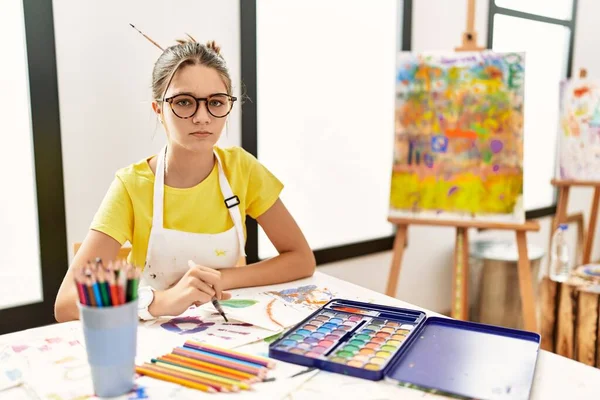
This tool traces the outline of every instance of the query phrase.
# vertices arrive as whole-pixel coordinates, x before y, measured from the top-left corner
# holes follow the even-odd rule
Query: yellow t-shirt
[[[113,238],[121,244],[130,241],[132,248],[128,261],[139,267],[144,266],[153,214],[153,192],[155,177],[148,163],[149,157],[118,171],[95,216],[91,225],[91,229],[105,233]],[[164,228],[194,233],[221,233],[231,228],[233,224],[220,189],[217,162],[207,178],[192,188],[174,188],[164,185]],[[245,217],[248,215],[256,219],[274,204],[283,188],[282,183],[252,155],[240,147],[222,148],[214,147],[222,162],[224,172],[234,193],[241,200],[239,205],[246,237]]]

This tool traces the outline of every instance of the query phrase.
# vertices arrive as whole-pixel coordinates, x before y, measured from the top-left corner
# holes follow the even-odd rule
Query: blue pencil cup
[[[81,318],[88,360],[91,370],[94,389],[96,396],[103,397],[116,397],[127,393],[132,390],[134,385],[135,363],[137,344],[137,328],[138,324],[137,299],[121,306],[111,307],[91,307],[79,304]]]

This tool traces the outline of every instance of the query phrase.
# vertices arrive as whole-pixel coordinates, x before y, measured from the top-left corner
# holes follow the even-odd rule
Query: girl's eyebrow
[[[195,98],[200,98],[202,97],[197,97],[194,93],[188,92],[178,92],[167,97],[169,97],[170,98],[181,95],[188,95]],[[226,93],[222,92],[217,92],[209,94],[205,97],[208,97],[218,95],[226,95]]]

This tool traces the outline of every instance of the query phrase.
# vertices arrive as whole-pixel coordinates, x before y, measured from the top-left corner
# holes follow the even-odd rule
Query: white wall
[[[164,143],[164,134],[151,109],[151,76],[153,64],[162,52],[129,26],[131,22],[164,48],[175,43],[175,39],[184,37],[188,33],[199,41],[216,40],[220,45],[231,72],[235,96],[240,94],[240,60],[239,1],[233,0],[216,2],[209,0],[182,0],[175,2],[152,0],[121,1],[113,0],[62,0],[53,2],[57,60],[67,226],[67,235],[70,257],[72,252],[71,244],[83,240],[93,217],[117,169],[156,153]],[[237,105],[232,112],[222,144],[241,144],[240,111]]]
[[[257,21],[258,137],[258,156],[286,185],[281,198],[301,227],[311,247],[315,250],[374,239],[391,235],[394,228],[387,222],[391,167],[393,160],[395,51],[397,44],[396,0],[379,0],[375,2],[360,0],[263,0],[257,2]],[[258,240],[259,256],[265,258],[274,256],[278,252],[261,229]],[[311,28],[305,29],[309,19]]]
[[[446,312],[450,310],[452,279],[452,258],[454,242],[454,231],[449,228],[415,227],[409,228],[409,245],[404,254],[400,281],[397,296],[401,299],[438,312]],[[466,1],[428,0],[413,1],[413,28],[412,47],[414,51],[435,50],[451,50],[460,44],[461,35],[465,28],[465,9]],[[581,66],[587,68],[589,77],[600,77],[600,57],[596,49],[600,46],[600,28],[595,17],[600,11],[600,3],[595,0],[580,0],[577,18],[573,71],[576,72]],[[384,290],[391,259],[390,251],[361,259],[335,263],[322,267],[325,272],[369,287],[375,290]],[[569,213],[584,212],[587,224],[591,203],[592,189],[572,189],[568,209]],[[487,40],[488,0],[477,0],[476,5],[476,29],[478,33],[478,44],[485,47]],[[528,234],[528,240],[531,245],[542,247],[547,254],[551,231],[551,217],[539,219],[541,231]],[[515,234],[507,232],[490,231],[479,234],[471,229],[470,240],[490,237],[512,239]],[[600,235],[596,235],[592,256],[592,260],[598,260],[600,256]],[[570,235],[573,254],[575,234],[573,229]],[[547,265],[547,255],[542,261],[542,267]],[[532,157],[526,153],[525,157]]]

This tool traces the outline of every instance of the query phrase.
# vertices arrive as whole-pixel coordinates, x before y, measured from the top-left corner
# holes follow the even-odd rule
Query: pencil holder
[[[137,328],[138,324],[137,299],[121,305],[109,307],[90,307],[79,303],[81,321],[83,326],[84,337],[88,360],[91,370],[94,389],[96,396],[103,397],[114,397],[128,393],[134,387],[135,361],[137,342]]]

